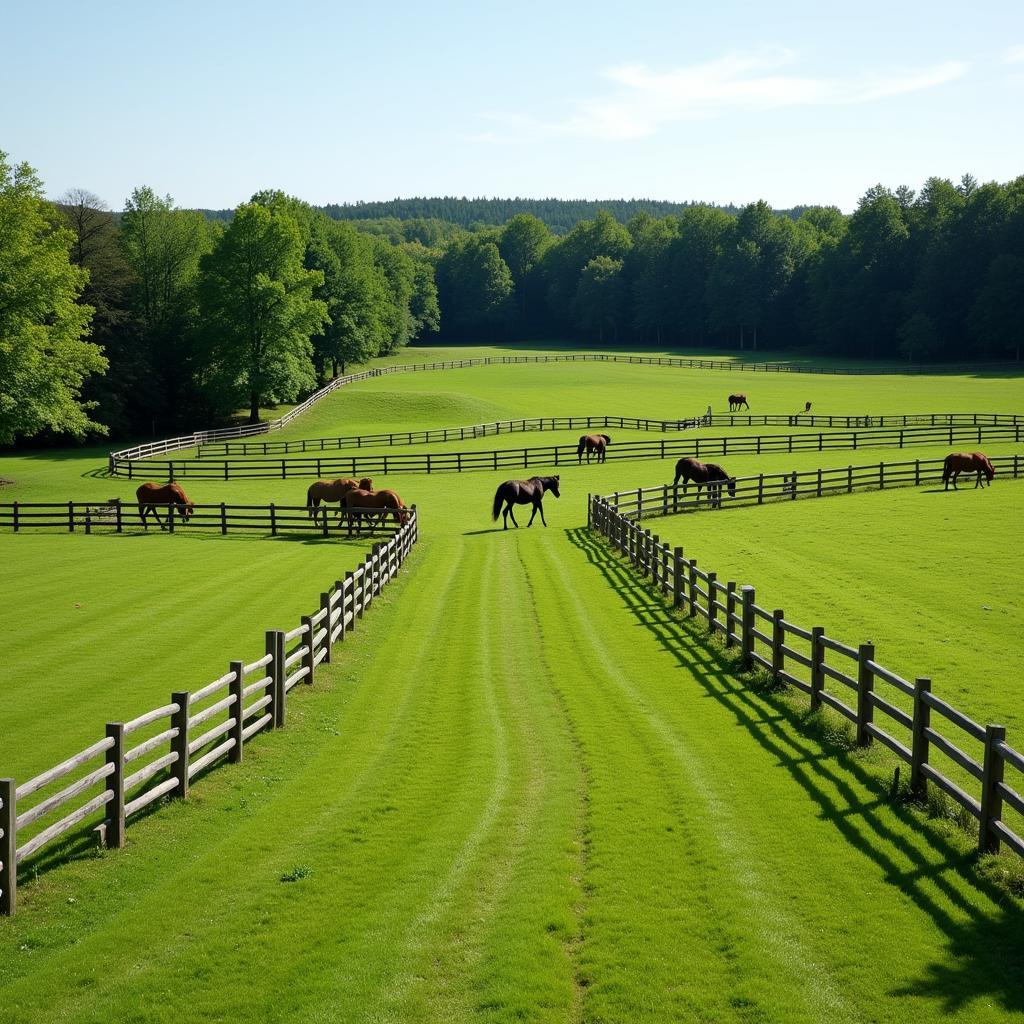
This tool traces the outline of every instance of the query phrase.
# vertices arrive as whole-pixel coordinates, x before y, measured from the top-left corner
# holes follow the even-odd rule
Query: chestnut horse
[[[496,521],[504,503],[505,507],[503,515],[504,530],[507,530],[508,517],[511,516],[514,527],[519,528],[514,516],[513,505],[518,504],[533,504],[533,512],[527,525],[531,525],[538,511],[540,511],[543,525],[547,526],[542,505],[542,500],[545,492],[550,490],[556,498],[560,497],[559,488],[559,475],[551,477],[534,477],[527,480],[509,480],[502,483],[497,489],[494,497],[492,513],[492,521]]]
[[[730,412],[738,411],[742,407],[746,407],[749,411],[749,406],[746,394],[744,393],[738,393],[732,394],[728,397]]]
[[[140,486],[136,493],[142,525],[148,530],[147,518],[150,513],[163,530],[167,526],[158,518],[157,507],[166,505],[168,522],[176,510],[183,521],[194,513],[194,505],[176,482],[164,485],[148,482]]]
[[[730,496],[735,496],[736,480],[728,475],[720,465],[701,462],[694,458],[685,457],[678,460],[675,470],[674,486],[676,487],[682,477],[684,496],[689,482],[697,482],[698,501],[701,487],[707,483],[712,508],[721,507],[721,492],[723,482],[727,486]]]
[[[357,487],[346,492],[343,499],[343,504],[348,515],[348,536],[352,535],[354,523],[360,533],[363,517],[372,518],[382,524],[390,513],[397,524],[405,525],[409,519],[409,513],[403,501],[395,491],[388,489],[377,491],[367,488]],[[382,509],[379,516],[369,510]]]
[[[951,479],[955,490],[957,488],[957,478],[961,472],[976,472],[976,482],[975,489],[983,485],[982,474],[991,482],[995,475],[995,470],[989,458],[981,451],[971,453],[951,453],[945,458],[942,479],[946,491]]]
[[[372,490],[372,479],[366,478],[359,480],[348,478],[340,478],[332,481],[318,480],[307,489],[307,504],[310,518],[315,518],[317,509],[321,503],[339,502],[339,515],[346,493],[357,488]]]
[[[585,435],[580,437],[577,451],[578,461],[582,463],[582,457],[585,450],[589,464],[592,453],[596,453],[598,463],[604,463],[606,456],[606,448],[611,442],[610,436],[603,434]]]

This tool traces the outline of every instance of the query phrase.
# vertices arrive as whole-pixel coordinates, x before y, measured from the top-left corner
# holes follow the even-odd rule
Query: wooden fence
[[[732,495],[725,487],[710,489],[706,484],[700,491],[695,484],[669,483],[617,493],[608,498],[621,514],[633,519],[700,510],[717,510],[834,494],[941,483],[944,459],[884,463],[769,474],[735,478],[735,491]],[[1024,456],[1016,454],[991,458],[997,477],[1019,479],[1024,472]],[[975,474],[961,474],[958,485],[974,488]]]
[[[168,532],[216,531],[222,534],[258,531],[273,536],[316,533],[325,537],[345,533],[391,534],[400,527],[389,510],[382,520],[380,508],[341,508],[338,504],[322,505],[315,512],[308,506],[220,504],[195,504],[193,513],[185,520],[178,515],[168,516],[165,508],[159,508],[160,521],[148,520],[153,530],[159,531],[164,523]],[[102,533],[140,532],[144,529],[137,504],[129,500],[111,499],[104,503],[75,501],[52,503],[15,502],[0,505],[0,528],[6,527],[18,532],[30,529],[47,529],[65,532]]]
[[[758,665],[779,680],[809,695],[812,711],[827,706],[854,724],[857,744],[864,746],[878,740],[909,767],[909,785],[914,795],[923,800],[932,784],[978,820],[978,848],[983,852],[998,852],[1002,844],[1024,857],[1024,826],[1015,831],[1006,820],[1006,811],[1024,816],[1024,787],[1014,775],[1016,789],[1006,781],[1006,771],[1024,773],[1024,754],[1007,745],[1004,726],[979,724],[932,693],[930,678],[907,680],[877,662],[874,644],[848,645],[826,634],[824,626],[803,627],[786,619],[784,611],[757,604],[754,586],[719,581],[716,573],[685,557],[683,547],[671,547],[620,510],[614,497],[589,496],[588,525],[598,532],[687,617],[705,619],[709,635],[721,634],[728,648],[739,648],[745,669]],[[963,748],[973,746],[973,755]]]
[[[336,456],[228,459],[112,461],[111,474],[132,479],[212,479],[295,478],[386,475],[394,473],[426,473],[573,466],[579,462],[575,443],[503,450]],[[701,458],[732,455],[895,447],[930,444],[981,444],[985,441],[1020,441],[1024,434],[1024,421],[1004,424],[893,427],[776,434],[709,437],[651,439],[634,442],[616,442],[607,448],[606,459],[657,459],[686,456]]]
[[[860,375],[977,373],[979,364],[929,366],[923,365],[884,369],[801,367],[783,363],[739,363],[728,360],[700,359],[680,357],[649,357],[608,354],[567,354],[561,355],[487,357],[387,366],[336,378],[278,419],[261,423],[214,429],[148,443],[111,453],[112,471],[114,461],[126,461],[193,447],[199,444],[261,435],[282,429],[320,400],[339,388],[353,382],[395,373],[440,370],[495,365],[514,365],[530,363],[589,362],[604,362],[735,371],[743,373],[776,372],[835,375]],[[986,369],[1019,369],[1019,364],[989,364]]]
[[[226,673],[194,692],[172,691],[166,704],[126,722],[107,723],[104,738],[20,785],[13,778],[0,778],[0,914],[14,914],[17,903],[17,866],[100,814],[99,839],[110,848],[124,845],[126,825],[141,811],[163,797],[186,798],[196,777],[217,764],[242,762],[245,743],[260,732],[285,726],[289,692],[299,683],[312,686],[318,665],[332,660],[334,647],[346,639],[383,588],[397,575],[419,537],[416,514],[386,542],[377,543],[359,566],[321,595],[319,608],[290,630],[267,630],[264,656],[249,664],[232,660]],[[59,809],[62,817],[46,824]]]
[[[1024,418],[1009,414],[947,413],[866,415],[862,416],[801,414],[786,415],[713,414],[709,412],[685,419],[667,420],[609,415],[535,417],[464,426],[335,437],[247,442],[223,442],[199,445],[196,458],[222,458],[226,456],[275,455],[356,448],[420,444],[472,439],[511,433],[576,430],[590,430],[596,428],[672,432],[712,426],[779,426],[838,429],[896,426],[989,425],[1024,423]]]

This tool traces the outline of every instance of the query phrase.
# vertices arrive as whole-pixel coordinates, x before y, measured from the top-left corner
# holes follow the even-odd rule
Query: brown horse
[[[586,452],[587,460],[589,465],[592,453],[596,453],[598,462],[603,463],[606,458],[606,448],[611,442],[610,436],[603,434],[585,435],[580,437],[577,452],[578,460],[581,464],[584,451]]]
[[[376,491],[366,488],[350,489],[344,496],[343,503],[348,515],[348,533],[351,537],[355,524],[357,532],[361,532],[363,516],[373,519],[378,523],[383,523],[389,515],[393,516],[396,524],[404,525],[408,522],[410,515],[403,501],[395,491],[388,489]],[[379,515],[366,511],[371,509],[382,509]]]
[[[995,475],[995,470],[989,458],[981,451],[971,453],[951,453],[945,458],[942,479],[946,491],[951,479],[955,490],[957,488],[957,478],[961,472],[976,472],[976,482],[975,489],[983,485],[982,474],[991,482]]]
[[[742,407],[746,407],[749,411],[749,406],[746,394],[744,393],[738,393],[732,394],[728,397],[730,412],[738,411]]]
[[[345,496],[349,491],[359,488],[370,491],[372,487],[372,479],[366,478],[359,480],[348,478],[340,478],[332,481],[319,480],[309,486],[307,493],[307,504],[310,518],[316,518],[316,511],[321,503],[339,502],[339,515]]]
[[[194,513],[194,505],[176,482],[164,485],[148,482],[141,485],[136,492],[142,524],[148,530],[147,518],[150,513],[163,530],[167,527],[161,521],[157,512],[157,507],[166,506],[168,510],[167,519],[170,520],[176,510],[183,521]]]
[[[527,526],[531,525],[538,511],[540,511],[543,525],[547,526],[542,505],[542,500],[545,492],[550,490],[556,498],[560,497],[559,488],[559,475],[551,477],[534,477],[527,480],[509,480],[502,483],[497,489],[494,497],[492,513],[492,521],[496,521],[504,503],[505,507],[503,515],[504,530],[507,530],[508,517],[511,516],[514,527],[519,528],[514,516],[513,505],[518,504],[533,504],[533,511]]]
[[[721,507],[721,492],[723,482],[727,486],[730,496],[735,496],[736,479],[729,476],[720,465],[701,462],[694,458],[685,457],[678,460],[675,470],[674,487],[678,486],[679,480],[683,479],[683,491],[685,496],[689,481],[697,482],[698,497],[699,501],[701,487],[707,484],[711,507],[716,508]]]

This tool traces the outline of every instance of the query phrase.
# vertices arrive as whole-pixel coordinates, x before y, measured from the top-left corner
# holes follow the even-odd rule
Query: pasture
[[[131,828],[127,849],[80,858],[24,880],[18,917],[0,921],[0,1021],[97,1020],[114,1004],[126,1020],[569,1021],[1002,1021],[1024,1018],[1022,904],[975,869],[970,837],[890,800],[879,756],[824,743],[782,697],[736,678],[731,657],[675,617],[586,527],[586,496],[671,480],[671,460],[560,468],[562,498],[545,498],[548,527],[503,531],[489,516],[499,472],[381,478],[421,511],[421,538],[405,572],[300,702],[288,729],[254,741],[245,763],[212,772],[187,803],[170,803]],[[12,590],[3,626],[17,684],[0,705],[0,775],[27,773],[77,748],[77,722],[93,727],[221,672],[223,661],[258,650],[263,629],[287,621],[359,557],[367,542],[151,534],[147,536],[0,535]],[[658,529],[725,576],[732,569],[801,621],[819,618],[851,641],[871,636],[887,665],[934,679],[937,692],[1020,733],[1021,555],[1010,552],[1019,528],[1023,483],[998,479],[991,490],[944,495],[916,488],[659,519]],[[554,413],[686,416],[746,389],[754,412],[839,412],[1024,412],[1021,378],[756,376],[643,367],[573,364],[485,368],[387,377],[343,388],[277,436],[306,437],[447,426]],[[2,501],[128,498],[135,485],[103,477],[105,449],[0,458]],[[945,455],[944,446],[897,451],[730,456],[729,472],[745,474]],[[186,488],[195,502],[298,502],[305,480],[195,481]],[[537,443],[519,434],[485,441],[492,448]],[[894,617],[895,591],[921,614]]]

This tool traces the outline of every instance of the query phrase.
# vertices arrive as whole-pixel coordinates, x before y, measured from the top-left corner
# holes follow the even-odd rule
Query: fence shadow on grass
[[[950,961],[931,965],[924,976],[888,993],[893,996],[914,995],[940,999],[948,1010],[960,1008],[977,998],[996,999],[1007,1012],[1024,1012],[1024,972],[1021,961],[1024,944],[1024,912],[1006,893],[974,872],[975,853],[956,848],[935,825],[889,797],[884,779],[852,751],[815,734],[821,722],[755,681],[737,676],[738,656],[708,641],[706,631],[676,617],[646,581],[642,579],[596,535],[583,527],[565,530],[568,539],[602,575],[640,625],[700,682],[706,694],[723,706],[813,800],[821,814],[843,837],[881,868],[887,882],[908,896],[949,940]],[[907,833],[893,828],[893,818],[908,826]],[[873,795],[866,803],[859,786]],[[693,697],[681,691],[680,701]]]

